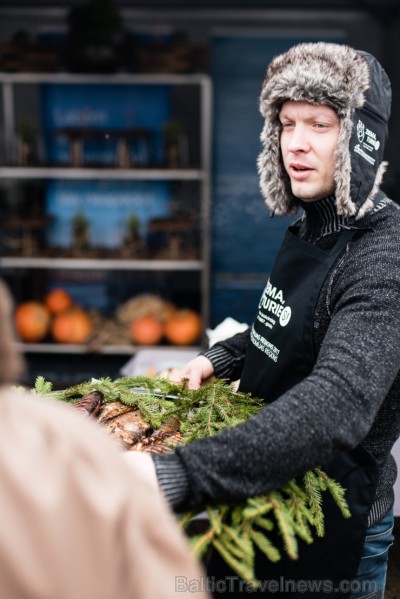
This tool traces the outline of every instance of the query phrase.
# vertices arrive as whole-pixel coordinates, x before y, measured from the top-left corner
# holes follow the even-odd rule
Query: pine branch
[[[313,471],[308,471],[304,477],[304,482],[308,497],[311,511],[317,535],[321,537],[324,535],[324,517],[322,507],[322,500],[321,489],[319,485],[319,480],[316,476]]]
[[[239,530],[235,527],[230,526],[224,523],[222,527],[222,532],[242,551],[244,555],[248,555],[252,551],[251,544],[249,540],[248,536],[243,535],[243,525]]]
[[[303,540],[308,544],[312,544],[313,540],[310,528],[304,518],[302,513],[299,510],[296,514],[296,521],[293,521],[292,525],[296,534]]]
[[[281,557],[281,551],[270,539],[271,532],[278,531],[285,553],[292,559],[298,559],[298,538],[309,544],[313,541],[313,532],[318,536],[324,535],[324,516],[322,506],[322,495],[325,491],[330,493],[344,517],[350,516],[343,488],[320,468],[316,468],[297,480],[288,481],[282,488],[260,497],[250,498],[239,504],[231,505],[225,504],[206,506],[210,524],[204,533],[194,536],[190,540],[194,552],[199,558],[210,546],[214,548],[234,571],[247,582],[256,585],[254,568],[255,550],[260,550],[270,561],[278,561]],[[52,393],[52,385],[39,376],[36,382],[34,392],[71,403],[75,402],[92,391],[101,391],[105,402],[119,401],[140,411],[145,421],[157,430],[168,426],[172,420],[180,422],[179,429],[184,444],[216,434],[225,428],[239,424],[258,412],[265,404],[261,399],[253,398],[250,394],[234,392],[224,381],[216,381],[193,391],[188,389],[186,385],[178,385],[164,378],[144,376],[135,376],[116,379],[105,378],[83,382],[57,393]],[[181,528],[186,528],[198,512],[189,512],[180,518]]]
[[[208,507],[206,510],[207,513],[210,521],[211,527],[216,534],[220,535],[222,531],[223,525],[223,516],[218,510],[214,510]]]
[[[271,542],[266,536],[255,530],[251,528],[250,534],[252,539],[256,545],[268,559],[272,562],[277,562],[281,559],[281,555],[279,551]]]
[[[45,380],[44,377],[39,375],[35,380],[34,393],[42,395],[47,395],[51,392],[53,388],[53,384],[52,383]]]
[[[237,558],[243,562],[248,561],[248,553],[243,551],[239,546],[232,542],[228,535],[223,535],[219,538],[219,542],[223,545],[227,552],[231,554],[232,556]]]
[[[187,528],[196,514],[196,512],[186,512],[179,518],[178,523],[179,521],[179,526],[184,530]]]
[[[347,503],[345,499],[345,490],[338,482],[331,478],[324,472],[319,468],[315,468],[318,475],[323,481],[342,513],[343,517],[347,518],[352,517]]]
[[[298,559],[298,546],[291,520],[290,515],[287,511],[286,506],[279,493],[274,491],[271,495],[272,496],[271,501],[273,505],[274,514],[277,521],[278,527],[281,534],[286,552],[291,559]]]
[[[271,501],[267,501],[263,498],[258,498],[257,500],[253,499],[249,499],[247,503],[248,507],[244,508],[243,517],[248,520],[256,519],[258,517],[264,515],[273,509],[273,505]]]
[[[225,545],[221,543],[217,538],[212,541],[212,545],[218,552],[224,560],[243,580],[256,583],[254,576],[254,569],[250,567],[246,561],[239,560],[232,555],[227,549]]]
[[[253,523],[259,528],[265,529],[266,530],[270,532],[274,529],[274,524],[272,520],[261,517],[256,517],[258,518],[254,518]]]
[[[212,541],[213,534],[213,530],[211,529],[205,533],[201,535],[197,535],[189,538],[189,543],[193,552],[198,558],[202,557],[210,545]]]

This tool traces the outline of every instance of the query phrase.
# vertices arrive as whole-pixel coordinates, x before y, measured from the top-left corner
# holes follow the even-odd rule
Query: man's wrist
[[[171,508],[175,511],[179,511],[184,510],[190,495],[190,490],[189,479],[185,468],[180,458],[175,454],[171,454],[160,456],[152,453],[152,458],[154,463],[159,486]]]
[[[230,373],[232,364],[232,357],[223,346],[216,345],[206,350],[201,354],[208,359],[211,363],[213,367],[215,376],[222,379],[225,378],[229,378]]]

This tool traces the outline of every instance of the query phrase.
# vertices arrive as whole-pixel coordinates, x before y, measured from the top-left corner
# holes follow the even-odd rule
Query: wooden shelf
[[[205,177],[205,172],[199,169],[136,168],[122,169],[117,168],[63,167],[34,167],[0,166],[0,179],[54,179],[87,180],[95,179],[108,180],[153,180],[202,181]]]
[[[56,354],[105,354],[110,355],[114,354],[129,355],[134,355],[140,349],[144,348],[149,349],[149,346],[125,345],[103,345],[99,350],[94,350],[82,344],[68,344],[46,343],[18,343],[18,349],[23,353],[30,353],[41,354],[45,353]],[[151,348],[160,351],[171,351],[171,349],[181,350],[200,351],[200,346],[151,346]]]
[[[204,263],[199,260],[137,260],[125,259],[81,258],[23,257],[2,257],[0,260],[0,267],[5,268],[59,270],[119,270],[164,271],[191,271],[196,270],[201,271],[204,267]]]
[[[209,237],[211,178],[212,86],[211,78],[205,74],[132,74],[126,73],[104,74],[38,73],[4,73],[0,74],[0,88],[3,131],[2,136],[2,153],[0,169],[0,182],[11,199],[17,194],[19,181],[43,181],[43,188],[49,182],[57,180],[98,182],[96,181],[184,182],[182,193],[190,187],[187,201],[191,202],[192,188],[195,188],[195,205],[190,208],[196,211],[201,238],[199,250],[186,253],[189,259],[170,259],[162,256],[185,256],[183,253],[158,253],[154,259],[150,258],[143,259],[145,252],[118,257],[118,252],[95,256],[94,252],[75,257],[71,253],[54,250],[55,257],[35,255],[41,252],[35,247],[21,256],[12,255],[0,257],[0,268],[7,271],[7,276],[15,279],[19,295],[23,294],[25,270],[35,269],[39,272],[28,273],[28,279],[41,281],[47,279],[47,271],[55,270],[110,272],[140,272],[140,279],[145,279],[144,273],[148,272],[151,283],[158,273],[165,273],[163,279],[170,277],[180,293],[180,285],[185,283],[185,277],[196,280],[192,293],[198,293],[201,317],[206,328],[209,317],[209,283],[210,241]],[[31,166],[17,166],[18,143],[17,126],[22,120],[23,111],[19,105],[20,96],[28,92],[29,85],[37,89],[30,95],[39,102],[41,93],[45,89],[43,85],[80,86],[96,85],[119,86],[163,86],[174,87],[173,94],[177,96],[177,105],[184,118],[189,119],[188,112],[190,105],[179,108],[182,97],[193,99],[194,119],[192,125],[198,130],[192,139],[199,145],[192,159],[178,163],[186,166],[178,168],[168,168],[161,158],[152,158],[153,166],[144,166],[139,161],[119,160],[120,167],[113,163],[102,166],[94,162],[88,163],[80,158],[70,166],[68,157],[62,164],[50,164],[51,160],[42,158],[42,163]],[[133,345],[104,345],[98,349],[90,346],[50,343],[19,343],[19,350],[26,355],[27,363],[39,364],[40,369],[47,367],[56,371],[66,354],[65,366],[72,369],[86,362],[93,368],[96,362],[114,363],[119,360],[119,356],[133,356],[141,347]],[[178,349],[167,345],[153,347],[159,351]],[[178,272],[179,285],[170,273]],[[188,350],[200,351],[200,347],[184,347]],[[41,119],[36,114],[36,120],[39,131]],[[190,235],[190,229],[184,229],[185,234]],[[195,272],[193,276],[179,274]]]
[[[208,84],[209,78],[207,75],[197,74],[132,74],[126,73],[104,74],[99,74],[85,73],[79,74],[63,72],[39,73],[12,73],[0,72],[0,83],[5,84],[39,84],[44,83],[57,84],[98,85],[96,84],[117,85],[191,85]]]

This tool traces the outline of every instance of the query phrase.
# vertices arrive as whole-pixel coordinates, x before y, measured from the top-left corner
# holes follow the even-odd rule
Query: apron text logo
[[[272,361],[277,362],[280,351],[279,349],[261,335],[254,330],[254,325],[251,331],[251,340],[255,347],[256,347],[268,356]]]
[[[270,281],[268,281],[261,298],[259,305],[259,309],[270,313],[278,317],[280,325],[284,327],[287,325],[291,317],[291,308],[288,306],[284,307],[285,301],[283,298],[283,291],[276,288],[271,285]]]

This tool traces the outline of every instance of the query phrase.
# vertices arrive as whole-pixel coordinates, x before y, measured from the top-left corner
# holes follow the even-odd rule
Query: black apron
[[[334,247],[328,253],[297,237],[297,227],[289,227],[259,305],[259,310],[253,325],[251,336],[252,342],[247,352],[240,384],[240,391],[250,392],[255,396],[264,398],[268,402],[272,402],[311,373],[316,359],[313,344],[313,321],[316,304],[322,287],[329,271],[349,242],[362,231],[354,228],[342,230]],[[271,563],[259,552],[256,557],[256,577],[262,581],[272,581],[271,593],[292,599],[297,596],[305,598],[350,597],[350,584],[356,574],[366,534],[368,517],[375,493],[378,475],[377,461],[360,445],[355,450],[341,453],[330,464],[321,464],[324,470],[344,486],[352,517],[345,519],[331,498],[328,492],[324,493],[323,508],[325,516],[325,535],[321,538],[316,538],[311,545],[299,540],[299,560],[291,560],[282,553],[282,559],[276,564]],[[207,568],[209,576],[216,580],[235,575],[214,551]],[[236,585],[230,580],[229,596],[242,595],[245,587],[237,581]],[[282,548],[282,541],[279,537],[276,542]]]

